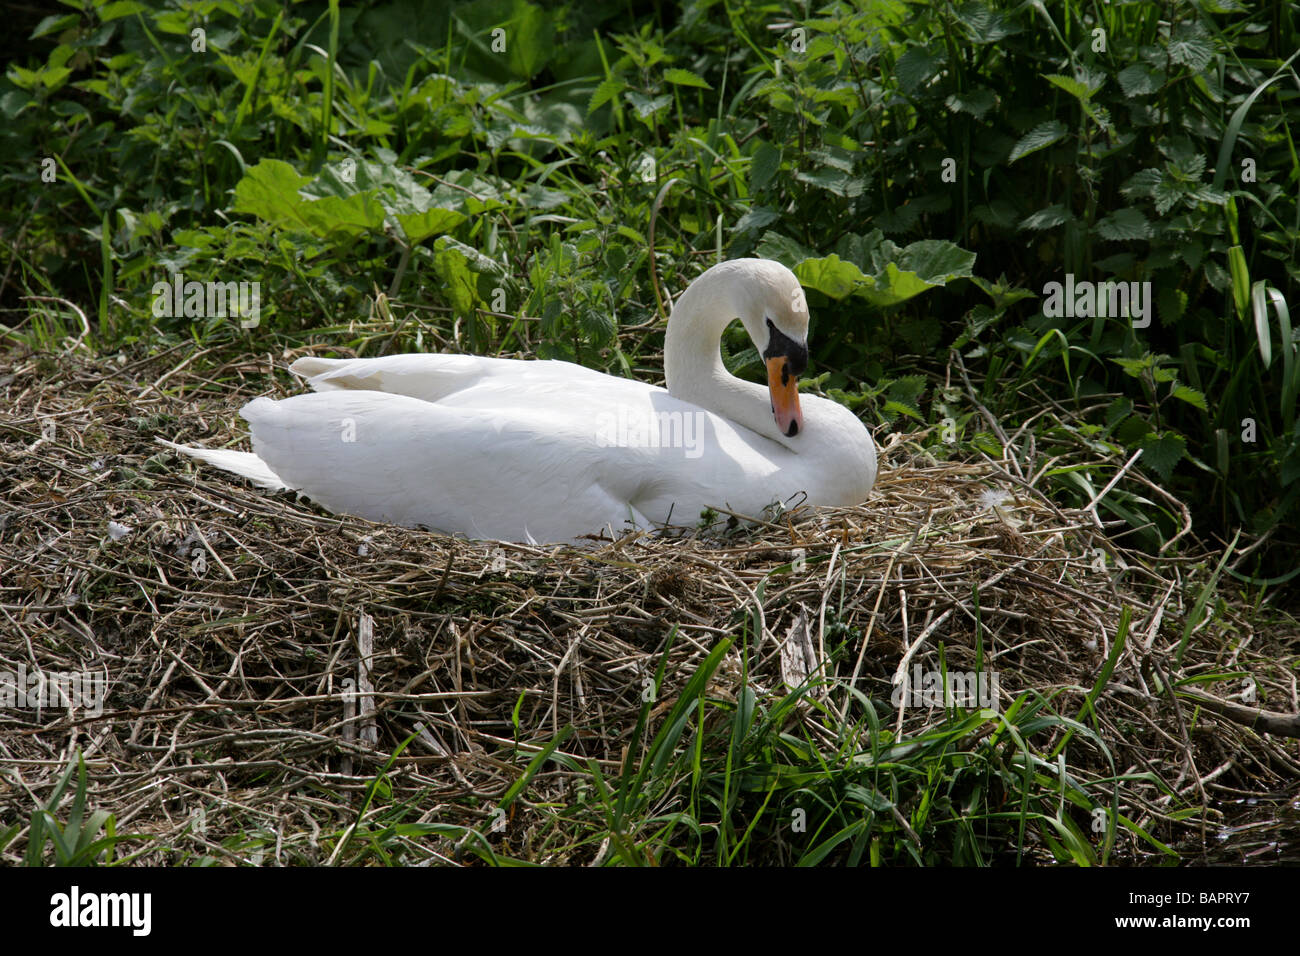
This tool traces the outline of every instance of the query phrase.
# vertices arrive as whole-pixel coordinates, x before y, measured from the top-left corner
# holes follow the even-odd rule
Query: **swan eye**
[[[808,350],[805,343],[796,341],[782,332],[769,317],[764,318],[769,331],[769,342],[762,354],[764,361],[779,357],[787,359],[789,373],[799,377],[808,365]]]

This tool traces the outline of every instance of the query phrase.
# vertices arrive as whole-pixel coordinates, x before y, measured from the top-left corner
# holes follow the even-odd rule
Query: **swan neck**
[[[741,286],[750,278],[744,260],[734,260],[713,266],[699,277],[681,294],[670,315],[665,336],[665,377],[669,394],[720,415],[728,420],[795,450],[799,447],[779,431],[772,414],[770,395],[766,387],[739,379],[726,370],[720,355],[720,341],[723,332],[733,319],[741,318]]]

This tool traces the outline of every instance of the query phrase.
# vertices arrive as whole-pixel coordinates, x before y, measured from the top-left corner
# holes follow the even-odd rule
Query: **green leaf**
[[[1120,366],[1127,375],[1136,378],[1141,378],[1143,373],[1151,369],[1154,362],[1154,357],[1148,353],[1139,359],[1131,358],[1114,358],[1110,360]]]
[[[450,236],[442,236],[434,244],[435,251],[442,252],[450,250],[458,253],[466,262],[468,268],[475,273],[485,274],[499,278],[504,278],[507,274],[505,267],[499,262],[476,249]]]
[[[1104,239],[1122,241],[1151,238],[1152,228],[1145,215],[1138,209],[1130,207],[1115,212],[1099,221],[1095,227],[1097,234]]]
[[[1228,248],[1228,261],[1234,305],[1239,319],[1244,321],[1250,308],[1251,298],[1249,268],[1245,258],[1244,251],[1240,245],[1234,245]]]
[[[1158,92],[1165,82],[1165,76],[1163,72],[1151,68],[1143,64],[1132,64],[1117,73],[1117,79],[1125,96],[1130,98],[1140,96],[1149,95]]]
[[[303,203],[297,192],[312,180],[298,174],[288,163],[273,159],[263,159],[255,166],[249,168],[235,187],[233,212],[251,214],[277,225],[302,224],[299,208]]]
[[[441,290],[445,298],[461,317],[469,317],[478,301],[477,292],[477,282],[474,275],[469,268],[465,257],[458,249],[442,249],[434,252],[434,265],[442,284]]]
[[[148,12],[147,6],[134,0],[120,0],[120,2],[107,3],[99,7],[96,13],[99,20],[104,23],[120,18]]]
[[[767,206],[754,206],[731,228],[736,232],[751,232],[756,233],[779,219],[779,212]]]
[[[981,117],[996,106],[996,96],[988,87],[980,87],[974,90],[951,94],[945,101],[946,108],[955,113],[967,113],[976,117]]]
[[[1209,34],[1201,24],[1194,22],[1179,23],[1174,29],[1168,47],[1168,55],[1171,62],[1185,65],[1193,72],[1199,72],[1204,69],[1214,57],[1214,47]]]
[[[667,68],[662,75],[667,82],[677,85],[701,88],[708,90],[713,88],[704,79],[691,71],[680,68]]]
[[[1184,385],[1179,385],[1174,388],[1171,396],[1193,405],[1203,411],[1208,411],[1206,399],[1203,393]]]
[[[767,231],[755,251],[758,256],[780,262],[793,270],[801,263],[816,256],[815,252],[792,239],[776,231]]]
[[[973,1],[961,5],[956,11],[957,19],[965,27],[969,41],[980,45],[994,43],[1012,35],[1022,32],[1022,28],[1000,11],[991,10],[986,4]]]
[[[1251,303],[1258,345],[1265,370],[1270,367],[1272,359],[1271,339],[1267,311],[1267,302],[1265,292],[1266,280],[1258,280],[1253,285],[1251,292]]]
[[[549,63],[554,50],[555,28],[552,16],[541,7],[523,0],[513,0],[510,19],[504,24],[506,48],[504,52],[510,74],[519,79],[526,80],[535,76]]]
[[[794,265],[792,269],[803,284],[837,300],[855,294],[880,307],[897,305],[925,291],[958,278],[970,278],[976,255],[945,240],[921,240],[896,252],[896,262],[883,259],[884,248],[876,248],[872,263],[880,263],[875,274],[869,275],[852,262],[843,260],[836,254],[818,258],[806,258]],[[891,242],[888,249],[896,249]]]
[[[868,280],[859,268],[851,262],[843,262],[835,253],[826,257],[806,259],[795,266],[793,270],[800,281],[805,287],[817,290],[833,299],[840,300],[853,293]]]
[[[591,114],[607,103],[612,101],[627,88],[627,84],[618,77],[611,76],[602,81],[596,88],[588,104],[587,113]]]
[[[672,104],[672,96],[667,94],[662,95],[652,98],[634,90],[629,90],[625,95],[638,117],[643,120],[647,120],[666,109]]]
[[[911,243],[903,249],[899,258],[899,268],[913,273],[931,285],[943,285],[955,279],[972,277],[976,255],[946,240],[927,239]]]
[[[920,87],[938,72],[939,64],[931,54],[923,47],[912,47],[899,57],[895,65],[894,73],[902,90],[910,95],[916,93]]]
[[[887,395],[890,399],[915,409],[919,408],[927,383],[924,375],[912,375],[902,376],[890,383]]]
[[[60,32],[68,27],[75,25],[79,19],[78,15],[74,13],[60,16],[56,14],[44,17],[29,36],[29,39],[36,39],[49,34]]]
[[[402,229],[408,244],[417,245],[432,236],[448,232],[464,221],[466,217],[461,213],[454,210],[433,208],[419,213],[397,213],[395,217]]]
[[[1150,433],[1141,440],[1140,447],[1143,452],[1142,461],[1159,475],[1163,481],[1168,481],[1175,466],[1185,455],[1186,441],[1184,437],[1176,432],[1169,431],[1162,433]]]
[[[459,210],[444,208],[435,201],[435,196],[417,182],[409,172],[393,163],[353,163],[348,167],[352,173],[351,180],[343,178],[342,164],[330,164],[324,167],[317,179],[300,191],[304,196],[333,197],[350,200],[357,196],[378,202],[399,224],[409,244],[417,244],[434,235],[448,231],[463,222],[466,216]]]
[[[1064,223],[1072,218],[1069,210],[1063,204],[1054,204],[1025,217],[1020,223],[1020,227],[1025,229],[1038,230],[1053,228]]]
[[[885,402],[881,412],[886,413],[886,418],[891,420],[901,414],[911,418],[917,421],[924,421],[924,418],[917,409],[895,401],[890,400]]]
[[[751,162],[750,173],[750,185],[752,190],[756,192],[766,188],[773,180],[780,168],[781,158],[781,151],[765,140],[759,140]]]
[[[1092,88],[1075,78],[1057,74],[1043,74],[1044,78],[1057,87],[1063,90],[1082,102],[1086,102],[1096,92],[1096,88]]]
[[[1052,120],[1038,125],[1017,142],[1009,155],[1008,162],[1013,163],[1026,156],[1048,147],[1061,140],[1068,134],[1068,129],[1063,123],[1057,120]]]
[[[860,195],[864,189],[864,182],[859,178],[838,170],[824,168],[810,172],[801,171],[796,173],[796,179],[825,190],[835,195],[847,198],[854,198]]]

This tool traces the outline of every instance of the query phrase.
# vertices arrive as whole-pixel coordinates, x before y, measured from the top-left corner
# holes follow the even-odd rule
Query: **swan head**
[[[784,436],[793,437],[803,430],[803,418],[798,399],[797,380],[807,367],[809,312],[804,292],[797,278],[788,268],[773,260],[741,260],[752,264],[750,279],[739,287],[741,298],[737,310],[742,322],[763,359],[767,370],[772,410],[778,428]]]

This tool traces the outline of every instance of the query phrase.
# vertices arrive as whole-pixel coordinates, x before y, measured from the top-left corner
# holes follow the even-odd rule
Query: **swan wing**
[[[290,367],[293,372],[305,378],[315,391],[366,390],[407,396],[429,402],[438,402],[451,395],[483,385],[509,385],[520,402],[527,401],[527,391],[534,386],[569,385],[596,385],[621,380],[573,363],[554,360],[513,360],[467,355],[414,353],[359,359],[298,358]]]
[[[632,524],[643,527],[662,522],[692,523],[706,505],[758,510],[780,497],[790,469],[769,454],[776,445],[648,385],[603,377],[620,385],[613,391],[574,389],[572,383],[535,389],[530,403],[521,407],[513,390],[503,383],[494,390],[483,385],[438,403],[376,391],[330,390],[280,400],[256,399],[240,411],[252,428],[254,453],[279,480],[331,510],[394,523],[489,539],[553,542]]]

